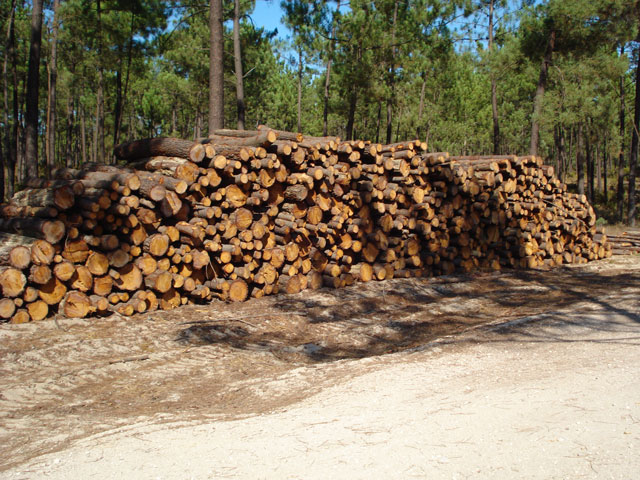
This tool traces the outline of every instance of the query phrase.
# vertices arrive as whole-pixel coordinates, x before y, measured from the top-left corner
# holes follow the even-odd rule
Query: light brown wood
[[[84,318],[91,312],[95,311],[95,308],[87,295],[79,291],[74,290],[67,293],[60,306],[62,313],[69,318]]]

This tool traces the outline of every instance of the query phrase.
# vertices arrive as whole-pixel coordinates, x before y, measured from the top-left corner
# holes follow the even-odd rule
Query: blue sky
[[[284,40],[290,33],[288,29],[280,22],[283,14],[280,4],[280,0],[257,0],[256,5],[251,17],[255,25],[263,27],[269,30],[278,29],[278,36]]]

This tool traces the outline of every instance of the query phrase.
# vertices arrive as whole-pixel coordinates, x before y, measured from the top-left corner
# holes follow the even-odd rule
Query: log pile
[[[33,179],[8,204],[0,206],[0,230],[7,232],[0,253],[2,298],[0,302],[0,318],[16,322],[38,320],[60,313],[71,318],[114,312],[126,315],[216,299],[234,302],[276,293],[296,293],[308,288],[343,287],[354,282],[446,274],[478,268],[529,268],[587,261],[611,255],[604,239],[595,237],[595,214],[584,196],[573,195],[537,157],[451,157],[446,153],[427,153],[425,142],[415,141],[386,145],[328,137],[318,138],[260,127],[256,132],[221,130],[198,142],[176,139],[147,139],[120,145],[113,151],[126,165],[86,164],[82,170],[59,169],[52,180]]]
[[[640,232],[623,232],[617,235],[607,235],[602,228],[594,237],[599,240],[607,242],[611,249],[613,255],[625,255],[640,254]]]

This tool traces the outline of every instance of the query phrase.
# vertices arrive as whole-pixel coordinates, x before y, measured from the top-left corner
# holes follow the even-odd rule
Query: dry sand
[[[274,478],[429,478],[592,478],[637,479],[640,469],[640,258],[623,257],[574,269],[453,280],[448,283],[392,283],[396,292],[411,287],[414,296],[442,293],[422,310],[404,310],[400,319],[386,306],[367,304],[361,315],[378,319],[368,323],[353,314],[337,323],[313,322],[310,314],[298,320],[308,327],[304,337],[290,332],[293,314],[273,323],[266,333],[253,317],[240,345],[235,330],[206,343],[213,331],[191,330],[175,330],[180,322],[155,323],[147,318],[130,325],[107,319],[115,347],[105,356],[106,333],[94,323],[62,322],[32,330],[2,326],[3,351],[0,412],[4,465],[0,478],[39,479],[135,478],[139,479]],[[420,328],[406,335],[424,340],[418,345],[385,330],[390,324],[411,317],[431,322],[456,309],[468,315],[467,321],[448,325],[452,330],[430,338]],[[352,297],[333,297],[325,291],[304,297],[295,296],[280,310],[310,308],[309,300],[348,309]],[[62,370],[46,352],[73,347]],[[209,382],[220,381],[217,387],[198,382],[211,369]],[[62,375],[49,382],[51,361]],[[275,303],[253,304],[268,313]],[[172,380],[164,386],[154,384],[162,375]],[[153,343],[144,354],[138,342]],[[381,355],[382,344],[396,353]],[[95,369],[81,367],[90,357]]]

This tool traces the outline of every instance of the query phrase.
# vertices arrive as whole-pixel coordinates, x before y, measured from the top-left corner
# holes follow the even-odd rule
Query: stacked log
[[[612,234],[607,235],[604,230],[604,228],[598,229],[598,233],[593,237],[600,241],[607,242],[611,249],[613,255],[627,255],[640,254],[640,232],[626,232],[626,231],[616,235]]]
[[[6,244],[0,252],[1,318],[16,322],[42,319],[59,313],[73,318],[113,312],[126,315],[215,300],[236,301],[278,293],[296,293],[308,288],[341,287],[362,281],[447,274],[479,268],[527,268],[593,260],[610,254],[603,239],[595,238],[595,215],[584,197],[570,194],[538,157],[451,157],[446,153],[426,153],[427,145],[419,140],[386,145],[362,141],[342,141],[335,137],[312,137],[260,127],[255,131],[220,130],[195,142],[177,139],[147,139],[119,145],[114,152],[126,165],[86,164],[81,170],[59,169],[49,181],[34,179],[6,205],[0,206],[0,229],[11,233],[16,245]]]

